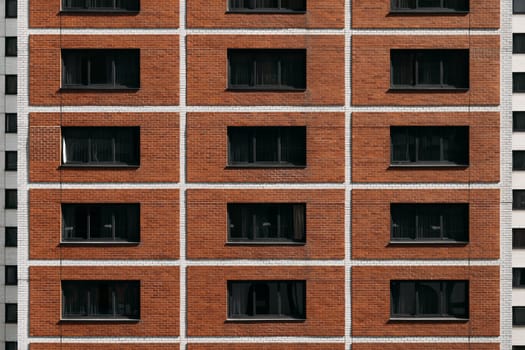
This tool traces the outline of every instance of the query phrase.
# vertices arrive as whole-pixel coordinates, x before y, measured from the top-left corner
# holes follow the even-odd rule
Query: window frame
[[[135,14],[140,12],[140,0],[124,0],[127,2],[136,1],[136,9],[128,9],[121,7],[117,6],[119,0],[113,0],[113,4],[114,4],[113,8],[101,7],[89,7],[90,0],[84,0],[84,7],[72,7],[68,8],[66,5],[66,0],[61,0],[61,8],[60,12],[65,13],[103,13],[126,14]]]
[[[61,245],[74,245],[78,244],[85,245],[136,245],[141,243],[141,212],[140,203],[62,203],[61,208]],[[83,238],[78,235],[74,237],[68,237],[66,222],[66,212],[72,212],[74,217],[75,210],[84,210],[89,213],[85,218],[79,214],[79,217],[86,220],[86,239]],[[92,221],[101,220],[100,218],[92,218],[90,214],[95,210],[99,211],[101,215],[111,215],[112,224],[111,225],[111,237],[103,236],[99,234],[96,238],[90,239],[94,232],[91,232]],[[136,218],[135,227],[136,232],[127,232],[125,239],[117,235],[116,228],[115,208],[118,210],[127,210],[126,214]],[[104,225],[106,229],[110,225]],[[103,212],[104,208],[108,211]]]
[[[468,167],[470,163],[470,130],[468,126],[390,126],[390,167]],[[430,135],[433,137],[439,137],[440,141],[440,161],[428,160],[419,160],[420,148],[421,140]],[[445,159],[445,147],[444,143],[447,136],[450,136],[451,133],[457,137],[457,148],[464,153],[465,162],[456,162]],[[406,140],[410,138],[414,138],[414,153],[412,156],[409,141],[404,145],[408,160],[394,160],[395,150],[394,138],[399,136],[401,133],[395,134],[396,131],[404,131]],[[461,143],[465,138],[468,141],[463,145]],[[431,130],[435,130],[435,134],[430,133]],[[466,146],[462,151],[461,146]],[[409,160],[413,157],[414,161]]]
[[[263,245],[306,245],[306,238],[307,208],[306,203],[227,203],[227,243],[230,245],[244,244]],[[256,237],[256,230],[258,219],[260,220],[256,213],[258,208],[260,210],[270,211],[275,206],[278,213],[276,218],[277,226],[277,237]],[[237,238],[232,236],[232,212],[237,209],[241,212],[237,216],[243,216],[243,210],[251,214],[252,232],[241,233],[243,237]],[[281,224],[285,221],[281,217],[285,211],[292,211],[292,218],[287,219],[294,225],[294,214],[297,207],[298,215],[302,212],[302,230],[298,227],[298,231],[302,231],[302,236],[300,239],[293,239],[296,230],[292,225],[292,232],[283,234]],[[292,238],[287,237],[292,235]],[[264,223],[260,225],[265,226]]]
[[[467,10],[456,10],[452,8],[448,8],[444,7],[444,0],[440,0],[440,7],[419,7],[419,0],[415,0],[416,2],[416,8],[396,8],[395,4],[397,0],[390,0],[390,13],[395,14],[431,14],[436,13],[441,15],[448,14],[455,15],[453,14],[462,15],[470,13],[470,7],[469,0],[465,0],[467,4]]]
[[[248,321],[271,321],[304,322],[307,318],[307,280],[227,280],[227,321],[239,322]],[[291,284],[302,286],[294,288],[302,288],[302,306],[303,312],[295,315],[287,315],[283,314],[282,304],[284,304],[281,293],[281,284],[288,284],[287,289]],[[277,284],[277,308],[280,313],[276,314],[265,313],[257,314],[257,304],[263,304],[256,298],[256,286],[267,285],[268,291],[271,284]],[[250,299],[249,291],[253,289],[253,293],[251,297],[251,309],[254,314],[252,315],[239,313],[237,317],[232,311],[234,307],[233,304],[233,286],[236,284],[251,284],[248,290],[248,298],[247,302],[249,303]],[[271,309],[270,302],[274,307],[276,302],[271,300],[270,291],[265,299],[268,309]]]
[[[17,323],[18,321],[17,307],[17,303],[5,303],[5,323]],[[9,316],[13,316],[12,318]]]
[[[5,285],[8,286],[15,286],[18,284],[17,271],[17,265],[5,265]]]
[[[17,75],[15,74],[7,74],[3,77],[5,77],[5,94],[8,95],[17,95],[17,85],[18,87],[17,80]]]
[[[468,321],[470,313],[469,302],[469,280],[390,280],[390,320],[393,321],[462,321]],[[424,286],[424,284],[433,284],[435,283],[439,283],[439,293],[438,298],[440,302],[438,306],[439,310],[438,313],[429,313],[419,312],[420,303],[419,302],[420,297],[418,296],[421,292],[421,287],[418,291],[418,286]],[[463,302],[466,315],[463,317],[451,314],[446,311],[450,306],[446,302],[448,283],[452,286],[459,283],[464,283],[465,299]],[[395,285],[405,283],[410,287],[412,287],[408,284],[413,284],[414,289],[412,292],[415,297],[413,303],[414,314],[399,313],[395,313],[396,304],[400,302],[400,300],[395,301]],[[401,286],[398,290],[398,298],[401,298]]]
[[[5,226],[4,228],[5,236],[4,243],[5,247],[17,247],[17,226]],[[14,236],[14,241],[13,238],[13,234]],[[10,237],[10,239],[7,238]]]
[[[525,72],[514,72],[512,73],[513,81],[513,86],[512,93],[525,93]]]
[[[245,13],[268,14],[305,14],[307,11],[307,0],[304,0],[304,10],[296,10],[288,8],[283,8],[282,0],[277,0],[279,5],[275,8],[256,8],[256,4],[253,8],[246,7],[236,8],[232,6],[232,0],[227,0],[227,13]],[[255,2],[255,0],[250,0]]]
[[[5,5],[5,18],[17,18],[17,0],[6,0]]]
[[[102,322],[113,321],[126,322],[124,321],[135,322],[141,321],[141,289],[139,280],[61,280],[61,293],[62,297],[61,310],[61,321],[98,321]],[[106,314],[85,312],[85,315],[71,313],[67,313],[67,307],[68,297],[66,293],[66,288],[77,288],[76,293],[79,297],[85,292],[86,298],[84,306],[86,310],[98,308],[100,306],[95,304],[89,291],[94,289],[105,287],[112,290],[111,304],[112,315]],[[137,311],[136,315],[132,314],[126,316],[117,314],[116,309],[119,303],[115,294],[115,290],[119,288],[131,288],[131,291],[125,291],[136,295],[136,299],[132,307]],[[88,289],[86,291],[80,290],[82,288]],[[92,297],[96,298],[96,294]]]
[[[227,90],[236,91],[281,91],[299,92],[307,90],[307,49],[227,49],[228,72],[227,77]],[[257,60],[262,58],[269,57],[276,60],[278,65],[277,74],[278,84],[257,84]],[[282,64],[287,60],[291,60],[300,68],[304,68],[304,86],[296,86],[286,85],[282,81]],[[250,72],[250,83],[246,84],[232,84],[233,60],[242,60],[248,61],[251,65]],[[299,55],[305,63],[295,61]],[[299,63],[303,66],[299,67]]]
[[[15,113],[6,113],[4,114],[5,120],[5,133],[8,134],[16,134],[17,132],[17,114]],[[13,123],[13,118],[14,120],[14,128],[13,125],[10,123]]]
[[[513,111],[513,132],[525,132],[525,111]],[[522,119],[522,122],[520,123],[520,119]],[[521,125],[519,124],[523,124],[523,126],[519,126]]]
[[[7,37],[6,35],[5,40],[5,56],[8,57],[17,57],[17,38],[16,36],[12,37],[13,36]],[[14,48],[13,47],[14,44]]]
[[[136,168],[140,167],[140,127],[62,127],[61,130],[61,167],[79,167],[84,168],[88,167],[99,168]],[[97,161],[92,159],[92,147],[97,138],[100,138],[101,133],[103,135],[109,134],[110,137],[103,141],[111,141],[111,150],[113,161]],[[87,149],[81,149],[90,159],[86,162],[74,161],[68,161],[67,153],[68,149],[67,145],[68,141],[68,137],[72,139],[81,139],[88,143],[80,145],[83,147],[87,145]],[[121,161],[117,161],[118,147],[117,138],[125,136],[131,144],[134,152],[133,159],[128,163]]]
[[[304,126],[281,126],[277,127],[255,126],[251,127],[227,126],[228,145],[227,156],[227,168],[303,168],[307,167],[307,128]],[[272,143],[277,148],[277,161],[257,161],[257,136],[262,134],[264,131],[269,132],[273,131],[277,134],[277,138]],[[283,147],[286,139],[290,142],[287,147],[291,145],[302,148],[302,152],[304,155],[304,162],[302,162],[303,159],[298,160],[296,165],[293,160],[283,160]],[[235,161],[233,154],[235,148],[247,148],[252,151],[251,158],[254,161]],[[232,144],[234,140],[240,140],[244,141],[249,138],[252,141],[247,144],[241,144],[236,147]],[[295,145],[294,142],[301,142],[301,145]]]
[[[141,78],[140,49],[61,49],[61,62],[62,66],[61,83],[61,90],[102,90],[117,91],[122,90],[126,91],[131,90],[139,90],[141,85],[140,82]],[[111,81],[104,83],[91,83],[91,67],[93,59],[105,59],[106,77]],[[123,67],[118,68],[126,57],[130,57],[135,62],[129,62],[130,66],[134,64],[133,68],[137,70],[130,73],[134,75],[133,80],[137,81],[127,85],[117,81],[117,76],[120,69],[129,73],[130,70]],[[67,77],[68,73],[72,69],[67,67],[67,59],[76,60],[80,62],[80,68],[76,68],[80,73],[80,80],[82,80],[83,73],[88,82],[81,81],[80,83],[67,83]],[[88,66],[83,67],[84,63]],[[116,61],[120,61],[119,65]],[[83,71],[85,67],[86,72]]]
[[[525,306],[512,306],[512,325],[515,326],[525,326]],[[517,323],[518,314],[517,316],[518,311],[523,314],[522,318],[523,318],[522,322]]]
[[[4,205],[5,209],[17,209],[17,189],[4,189],[5,196],[5,200]],[[13,194],[16,201],[14,203],[8,200],[9,199],[13,200],[12,199]]]
[[[15,341],[6,341],[5,344],[5,350],[16,350],[18,349],[17,342]]]
[[[468,244],[470,240],[470,209],[468,203],[390,203],[390,244],[463,244]],[[419,230],[419,217],[433,210],[438,210],[436,216],[440,216],[440,238],[425,238]],[[454,215],[462,214],[463,224],[465,231],[462,236],[463,240],[454,239],[449,237],[444,229],[444,216],[451,213],[453,207],[455,210]],[[407,213],[414,214],[409,216],[408,219],[414,219],[413,225],[417,231],[413,233],[414,238],[406,237],[395,237],[395,224],[394,212],[404,210],[405,217],[401,217],[401,222],[407,220]]]
[[[512,270],[513,279],[512,280],[512,288],[525,288],[525,268],[519,268],[513,267]]]
[[[517,6],[515,5],[517,1],[521,1],[519,0],[513,0],[513,12],[511,13],[516,14],[525,14],[525,1],[521,0],[523,3],[523,10],[519,11],[521,10],[516,10]]]
[[[470,51],[467,49],[390,49],[390,91],[468,91],[470,87]],[[418,58],[421,60],[424,58],[439,61],[439,75],[440,83],[436,84],[430,83],[426,84],[418,82],[419,78],[419,65],[422,63],[429,63],[426,61],[418,62]],[[459,86],[445,84],[445,61],[452,61],[454,60],[464,60],[463,72],[466,78],[465,84],[458,84]],[[399,84],[394,82],[395,72],[401,68],[396,66],[394,61],[409,58],[413,84]],[[401,57],[405,55],[408,57]]]
[[[5,171],[17,171],[17,151],[6,151],[4,152],[5,156],[5,168],[4,166]],[[13,157],[14,155],[14,162],[13,159],[10,157]]]
[[[513,189],[513,201],[512,210],[525,210],[525,190],[523,189]],[[523,197],[521,201],[520,197]]]

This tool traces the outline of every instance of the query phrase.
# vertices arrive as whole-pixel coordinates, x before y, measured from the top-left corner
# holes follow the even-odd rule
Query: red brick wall
[[[136,337],[147,336],[177,336],[179,332],[179,267],[117,267],[113,266],[101,267],[33,267],[29,270],[30,316],[29,322],[30,326],[29,335],[34,336],[132,336]],[[60,321],[61,315],[61,280],[140,280],[140,322],[76,322]]]
[[[179,52],[178,47],[179,37],[174,35],[163,35],[159,36],[137,35],[112,36],[104,35],[69,35],[65,36],[51,35],[32,35],[29,43],[30,65],[30,89],[29,93],[30,105],[143,105],[177,105],[179,96],[179,71],[178,62]],[[103,91],[98,90],[94,91],[77,90],[73,91],[60,90],[61,84],[61,49],[140,49],[140,86],[139,90]]]
[[[70,344],[64,343],[58,343],[54,344],[50,343],[31,343],[29,349],[32,350],[76,350],[80,349],[85,350],[175,350],[180,348],[178,344],[161,344],[157,343],[131,344],[120,343],[116,344],[102,343],[95,344],[83,343],[74,343]]]
[[[190,28],[344,28],[344,0],[307,1],[307,12],[303,14],[253,14],[227,13],[227,1],[222,1],[192,0],[187,3],[187,27]]]
[[[262,259],[274,258],[279,259],[344,259],[344,190],[336,190],[188,190],[187,195],[187,256],[192,259],[220,259],[229,258]],[[263,203],[306,203],[306,245],[227,245],[227,202],[232,203],[252,202]]]
[[[436,14],[399,14],[389,13],[391,0],[378,0],[374,1],[366,0],[352,0],[352,28],[400,28],[400,29],[413,28],[499,28],[500,21],[499,17],[500,9],[498,0],[470,1],[470,10],[468,14],[446,14],[442,15]]]
[[[443,266],[410,266],[370,267],[361,266],[352,268],[352,336],[499,336],[499,266],[462,266],[447,267]],[[469,280],[469,320],[460,322],[420,321],[390,321],[390,280]]]
[[[500,170],[499,145],[500,141],[499,128],[499,113],[478,112],[474,113],[352,113],[352,181],[365,183],[376,182],[477,182],[498,182]],[[391,155],[391,149],[390,126],[469,126],[469,166],[456,168],[446,167],[422,167],[400,168],[390,167]]]
[[[352,190],[352,259],[495,259],[499,259],[499,219],[499,190],[426,190]],[[390,203],[469,203],[469,243],[465,245],[390,245],[391,229]]]
[[[445,344],[433,343],[398,343],[400,344],[388,343],[364,344],[354,343],[352,346],[352,350],[474,350],[499,350],[500,348],[499,344],[491,344],[469,343],[449,343]]]
[[[179,190],[92,190],[32,189],[29,194],[30,202],[30,259],[171,259],[177,259],[179,255]],[[128,246],[109,245],[81,246],[61,245],[61,203],[140,203],[140,244]]]
[[[192,182],[284,182],[288,183],[307,182],[344,182],[344,141],[345,135],[344,114],[340,113],[211,113],[188,113],[187,118],[187,181]],[[303,168],[243,168],[226,168],[228,160],[227,126],[306,126],[307,140],[307,166]]]
[[[70,28],[177,28],[179,19],[179,4],[177,0],[165,0],[161,1],[149,0],[140,0],[140,12],[136,14],[112,14],[90,13],[60,13],[61,4],[61,0],[32,0],[30,8],[30,28],[51,28],[55,27]]]
[[[91,113],[77,114],[37,113],[30,115],[29,135],[30,139],[29,162],[29,174],[31,182],[163,182],[177,182],[179,178],[179,115],[175,113]],[[61,126],[67,127],[76,126],[129,126],[140,127],[140,168],[61,168]]]
[[[229,36],[219,35],[206,36],[200,35],[189,35],[187,39],[187,59],[188,63],[187,90],[188,105],[339,105],[344,105],[344,36],[316,35],[305,36],[297,35],[264,36],[260,35],[233,35]],[[307,84],[305,91],[288,91],[284,92],[260,91],[227,91],[228,81],[227,64],[227,52],[228,48],[263,49],[307,49]]]
[[[344,307],[345,303],[344,282],[344,267],[278,267],[274,266],[254,267],[222,267],[190,266],[188,270],[187,287],[188,302],[187,309],[188,336],[338,336],[344,336]],[[227,321],[227,280],[306,280],[306,308],[307,320],[300,322],[295,321],[289,322],[259,322]]]
[[[303,344],[295,343],[271,344],[256,344],[252,343],[238,344],[225,344],[217,343],[215,344],[188,344],[188,350],[344,350],[345,348],[344,344],[319,344],[301,343]]]
[[[499,60],[500,56],[499,47],[499,37],[495,35],[455,36],[431,36],[431,41],[427,35],[395,36],[355,35],[352,39],[352,104],[357,105],[428,105],[432,106],[441,105],[498,105],[500,93],[499,78]],[[414,91],[390,91],[390,49],[446,49],[469,49],[470,63],[470,88],[466,91]]]

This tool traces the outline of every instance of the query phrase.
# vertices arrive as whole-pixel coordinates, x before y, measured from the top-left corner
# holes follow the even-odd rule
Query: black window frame
[[[227,240],[229,244],[297,244],[304,245],[306,242],[306,203],[227,203],[227,210],[228,217],[227,221],[228,229],[227,228],[228,236]],[[240,219],[240,232],[233,233],[235,225],[232,218]],[[275,231],[271,232],[272,222],[274,222],[276,227]],[[243,222],[248,226],[252,227],[243,227]],[[269,227],[266,231],[263,229]],[[263,218],[267,220],[263,222]],[[287,226],[290,226],[287,231]]]
[[[307,87],[307,49],[227,49],[228,65],[228,90],[239,91],[247,90],[250,91],[305,91]],[[271,83],[266,84],[262,83],[257,83],[258,69],[257,60],[272,60],[273,66],[277,71],[269,71],[270,75],[275,75],[278,81],[275,84]],[[235,70],[239,70],[241,76],[243,70],[247,70],[246,75],[249,76],[247,83],[234,83],[233,78]],[[285,64],[293,70],[297,70],[290,73],[290,84],[282,80],[287,76],[281,67]],[[243,67],[233,67],[236,65],[246,64],[249,68]],[[269,74],[265,70],[264,74]],[[295,78],[297,81],[291,81]]]
[[[18,349],[17,342],[15,341],[6,341],[5,344],[5,350],[16,350]]]
[[[255,320],[268,321],[305,321],[307,316],[307,307],[306,292],[307,284],[306,280],[229,280],[227,283],[227,293],[228,307],[227,316],[229,321],[251,321]],[[234,294],[239,295],[236,299],[240,299],[243,293],[246,303],[240,301],[236,303]],[[246,311],[239,310],[245,305]],[[291,300],[292,296],[299,300]],[[285,310],[284,306],[288,306],[289,310]],[[278,310],[272,313],[271,309]],[[259,297],[256,295],[259,290]],[[237,292],[233,291],[236,287]],[[239,289],[244,289],[244,294],[243,291]]]
[[[5,17],[8,18],[17,18],[17,0],[6,0],[5,5]]]
[[[465,321],[469,319],[469,280],[390,280],[390,314],[391,320],[419,320],[423,319],[436,320],[436,319]],[[429,305],[421,305],[424,301],[424,293],[429,290],[431,285],[437,286],[439,290],[434,289],[435,295],[435,299],[431,306],[437,307],[438,311],[431,311],[423,309]],[[464,292],[463,300],[453,303],[451,301],[447,304],[447,295],[450,299],[452,293],[449,291],[454,289],[457,284]],[[464,313],[458,313],[450,312],[451,304],[462,304],[459,307],[464,309]],[[404,292],[410,294],[404,296],[407,300],[401,301],[402,287]],[[402,307],[401,303],[405,309],[412,309],[412,312],[408,311],[398,310]],[[431,293],[426,293],[428,298],[432,297]],[[463,284],[463,288],[459,285]]]
[[[470,8],[469,4],[469,0],[460,0],[466,3],[466,6],[458,6],[458,8],[446,7],[446,2],[449,0],[436,0],[440,2],[439,6],[429,7],[421,6],[420,1],[422,0],[411,0],[414,4],[409,7],[400,7],[398,1],[400,0],[391,0],[390,9],[390,13],[397,14],[395,13],[407,14],[414,13],[423,14],[427,13],[450,14],[465,14],[469,13]]]
[[[61,313],[62,321],[75,320],[82,320],[105,321],[111,320],[134,321],[139,321],[141,312],[140,293],[140,281],[136,280],[61,280],[62,302]],[[124,288],[124,296],[120,295],[120,298],[124,297],[124,300],[117,300],[118,292]],[[103,313],[97,310],[105,308],[111,309],[111,313]],[[105,303],[101,300],[96,300],[98,295],[102,300],[105,294],[109,297]],[[119,307],[130,310],[118,312]],[[79,310],[71,311],[75,306]],[[85,299],[82,304],[79,299]],[[125,304],[129,301],[130,305]],[[71,304],[76,301],[76,304]]]
[[[525,326],[525,306],[513,306],[512,309],[512,325],[515,326]]]
[[[17,114],[15,113],[5,113],[5,133],[12,133],[16,134],[17,132]]]
[[[525,1],[523,0],[513,0],[513,14],[525,14]],[[521,4],[522,7],[519,7],[521,6],[516,4]]]
[[[512,153],[513,159],[512,166],[512,170],[515,171],[525,170],[525,150],[513,150]]]
[[[513,114],[513,132],[525,132],[525,111],[514,111]]]
[[[304,2],[304,6],[294,8],[290,5],[286,5],[286,2],[295,1],[299,1],[297,0],[272,0],[275,2],[275,6],[269,7],[258,7],[257,0],[227,0],[227,13],[254,13],[263,14],[268,13],[297,14],[305,14],[307,10],[307,0],[299,0],[300,1]],[[238,6],[235,5],[234,2],[243,2]]]
[[[140,49],[61,49],[62,65],[61,89],[66,90],[140,90]],[[108,80],[105,82],[92,82],[93,78],[98,74],[106,76],[103,77],[99,76],[96,78]],[[94,64],[99,67],[105,67],[104,73],[102,68],[98,71],[92,72],[91,68]],[[119,72],[124,72],[128,73],[119,82]],[[74,81],[68,83],[68,78]],[[125,82],[127,78],[130,82]]]
[[[8,286],[15,286],[18,284],[17,271],[17,265],[5,265],[5,285]]]
[[[513,279],[512,280],[512,288],[525,288],[525,268],[517,268],[513,267],[512,270]]]
[[[5,196],[5,203],[4,205],[5,209],[17,209],[17,189],[6,189],[4,190]]]
[[[136,244],[140,243],[140,231],[141,226],[140,213],[140,203],[62,203],[61,207],[62,219],[62,225],[61,244],[88,244],[92,243],[99,244]],[[118,214],[123,215],[126,222],[122,225],[125,229],[129,226],[134,230],[125,230],[125,232],[117,232],[117,228]],[[79,221],[78,228],[79,232],[75,232],[75,227],[68,224],[68,220],[73,225],[77,219]],[[96,227],[110,230],[110,232],[95,232]],[[104,224],[103,218],[112,220],[110,224]],[[84,219],[85,223],[81,223]],[[85,232],[81,231],[85,228]]]
[[[8,57],[17,57],[17,38],[16,36],[14,37],[5,37],[5,56]]]
[[[63,167],[130,167],[135,168],[140,166],[140,127],[61,127],[62,141],[62,154],[61,159]],[[102,142],[106,149],[97,146],[97,141]],[[80,159],[72,159],[75,155],[86,158],[84,160]],[[99,157],[105,157],[105,160],[98,160],[97,151],[99,151]],[[73,147],[77,147],[71,151],[71,158],[68,154]],[[112,160],[106,160],[109,155]],[[124,153],[129,150],[129,154]]]
[[[307,131],[305,126],[298,126],[262,127],[263,126],[247,127],[230,126],[227,128],[228,142],[228,167],[284,167],[303,168],[307,166]],[[258,156],[277,158],[274,160],[257,160]],[[258,140],[263,144],[262,148],[257,146]],[[271,146],[272,150],[267,146]]]
[[[519,189],[513,189],[513,204],[512,209],[515,210],[525,210],[525,190]]]
[[[420,90],[457,91],[464,91],[468,90],[470,85],[469,66],[469,49],[390,49],[390,90],[395,91],[416,91]],[[429,65],[429,63],[433,65],[439,64],[439,72],[434,72],[435,75],[439,75],[439,83],[429,83],[419,82],[420,78],[419,66],[424,64]],[[451,79],[455,78],[457,81],[446,82],[447,77]],[[449,69],[456,69],[456,72],[447,73]],[[396,82],[396,79],[407,80],[407,82]]]
[[[17,303],[5,303],[5,323],[17,323],[18,321],[17,307]]]
[[[394,167],[401,166],[416,166],[414,167],[429,166],[465,167],[469,166],[469,126],[390,126],[390,165]],[[426,156],[431,159],[436,153],[435,147],[439,147],[439,160],[425,159],[420,160],[420,157]],[[400,159],[398,152],[400,148],[404,148],[404,159]],[[437,137],[439,140],[439,145],[434,144]]]
[[[15,226],[7,226],[4,228],[5,232],[5,241],[4,243],[5,247],[17,247],[17,227]]]
[[[5,171],[16,171],[17,169],[17,151],[5,151]]]
[[[17,93],[17,75],[13,74],[6,74],[5,77],[5,94],[8,95],[16,95]]]
[[[515,93],[524,93],[525,91],[525,72],[514,72],[512,73],[513,83],[513,88],[512,92]]]
[[[525,33],[513,33],[513,49],[512,53],[515,54],[520,54],[525,53]]]
[[[81,13],[85,12],[106,13],[120,13],[124,14],[128,13],[132,13],[134,14],[140,12],[140,0],[111,0],[113,4],[112,8],[108,7],[99,6],[92,0],[76,0],[85,4],[82,6],[76,6],[73,4],[68,4],[69,0],[61,0],[61,12],[70,13]],[[128,4],[128,6],[120,6],[118,5]]]
[[[390,203],[391,229],[390,244],[409,243],[432,244],[467,244],[469,241],[469,229],[470,225],[469,218],[469,203]],[[445,228],[457,223],[452,220],[461,220],[458,225],[462,228],[460,232],[447,232]],[[431,236],[428,232],[430,226],[431,230],[439,230],[439,237]],[[439,225],[434,225],[433,219],[439,219]],[[409,227],[404,229],[403,233],[402,223]],[[424,228],[425,221],[427,224]],[[459,230],[455,226],[454,229]]]

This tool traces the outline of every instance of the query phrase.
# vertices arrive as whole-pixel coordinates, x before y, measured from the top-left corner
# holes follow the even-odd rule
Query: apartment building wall
[[[359,349],[510,349],[510,176],[510,103],[509,94],[510,70],[505,54],[510,46],[510,11],[505,1],[472,2],[469,13],[438,14],[390,14],[390,1],[339,0],[309,1],[306,14],[229,13],[225,1],[184,0],[159,2],[141,0],[139,13],[61,12],[61,0],[36,0],[19,2],[20,57],[19,138],[20,165],[19,246],[18,252],[20,288],[18,336],[21,348],[36,350],[81,348],[165,349]],[[294,91],[235,89],[230,86],[228,49],[305,50],[307,86]],[[468,50],[469,87],[463,89],[395,90],[391,80],[392,51],[404,49]],[[306,165],[292,167],[231,165],[228,161],[232,147],[227,135],[236,127],[305,127]],[[228,211],[232,204],[301,204],[305,209],[306,240],[292,244],[230,241]],[[229,283],[242,281],[305,281],[305,319],[237,319],[228,316]],[[468,162],[459,166],[418,164],[392,165],[392,127],[467,127]],[[392,242],[391,206],[397,204],[462,205],[467,208],[468,242]],[[138,281],[140,318],[110,320],[64,317],[64,281]],[[139,52],[139,85],[130,89],[68,88],[63,74],[68,50],[134,50]],[[111,128],[124,127],[139,129],[139,163],[132,166],[68,166],[64,154],[65,131],[83,127]],[[68,242],[64,238],[66,206],[126,203],[139,206],[140,238],[138,242]],[[392,312],[392,281],[467,281],[468,318],[395,318]]]

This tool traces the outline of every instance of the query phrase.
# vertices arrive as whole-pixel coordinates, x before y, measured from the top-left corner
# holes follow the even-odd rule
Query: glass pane
[[[12,95],[17,94],[17,75],[5,75],[5,94],[9,94]]]
[[[442,210],[435,206],[421,206],[419,211],[418,220],[418,234],[421,239],[441,239],[442,226],[441,225]]]
[[[416,217],[417,213],[414,206],[410,205],[392,205],[391,209],[392,239],[396,240],[399,239],[416,239]]]
[[[85,240],[88,238],[88,220],[89,212],[88,207],[84,206],[65,205],[62,209],[63,223],[62,221],[63,239],[68,240],[74,240],[78,239]]]
[[[446,204],[446,208],[444,208],[443,223],[443,233],[444,239],[451,239],[457,241],[468,242],[469,216],[468,212],[469,210],[468,205]]]
[[[296,165],[306,165],[306,127],[286,127],[284,128],[280,128],[281,142],[280,146],[281,160],[283,162],[287,162]]]
[[[274,55],[258,55],[256,59],[256,80],[255,84],[259,86],[275,86],[279,85],[279,58]]]
[[[514,151],[512,152],[513,156],[513,170],[525,170],[525,151]]]
[[[256,2],[256,8],[261,9],[278,9],[279,7],[279,1],[277,0],[255,0]]]
[[[513,12],[516,13],[525,13],[525,0],[513,0]]]
[[[101,8],[114,9],[115,7],[115,0],[90,0],[95,8]]]
[[[253,86],[255,82],[253,80],[253,68],[254,66],[253,59],[250,55],[241,53],[232,52],[229,59],[230,73],[230,85],[235,86]]]
[[[525,92],[525,73],[513,73],[513,92]]]
[[[17,245],[17,227],[5,227],[5,246],[8,247],[16,247]]]
[[[255,159],[256,162],[279,162],[280,160],[278,153],[279,151],[278,144],[279,132],[277,128],[266,127],[262,128],[257,128],[255,132],[255,148],[256,152]]]
[[[17,0],[6,0],[6,18],[16,18],[17,16]]]
[[[443,82],[444,86],[452,87],[457,88],[467,88],[469,85],[469,56],[467,50],[455,50],[442,53],[441,58],[443,62]]]
[[[441,315],[441,308],[440,287],[441,283],[428,281],[429,282],[416,282],[417,296],[417,315],[427,315],[436,316]]]
[[[255,140],[254,139],[254,128],[230,127],[228,129],[229,153],[229,164],[242,163],[252,163],[254,160],[253,148]]]
[[[255,211],[255,224],[254,222],[255,230],[254,235],[256,238],[263,239],[273,238],[277,237],[278,231],[278,207],[275,205],[259,205],[254,207]]]
[[[414,55],[410,53],[406,52],[398,51],[392,51],[391,55],[392,83],[393,86],[411,86],[415,84],[415,74],[414,67],[415,69]]]
[[[441,0],[418,0],[418,7],[421,8],[440,8],[441,6]]]
[[[392,9],[416,9],[417,0],[392,0]]]
[[[5,52],[6,56],[17,56],[17,37],[6,37],[5,40]]]
[[[306,11],[306,0],[281,0],[281,8],[296,11]]]
[[[514,35],[513,33],[513,53],[525,53],[525,34],[519,34],[515,33]]]
[[[525,131],[525,112],[513,112],[513,131]]]
[[[419,139],[418,148],[417,161],[432,161],[437,162],[442,160],[441,153],[442,140],[438,131],[436,134],[432,134],[432,130],[426,129],[419,129],[420,135]]]
[[[441,61],[439,57],[431,53],[419,53],[416,58],[417,62],[417,84],[424,85],[441,85]]]
[[[5,116],[6,120],[5,131],[7,133],[16,133],[17,131],[17,114],[11,113],[6,113]]]
[[[451,9],[457,11],[468,11],[469,9],[469,0],[443,0],[445,10],[446,9]]]
[[[281,85],[284,87],[289,87],[298,89],[302,89],[306,88],[306,53],[300,52],[302,53],[295,53],[283,54],[281,60]]]
[[[521,228],[519,229],[514,229],[512,230],[513,238],[513,248],[517,248],[520,249],[525,248],[525,229]]]
[[[81,9],[86,7],[86,0],[63,0],[63,8],[66,9]]]
[[[416,294],[415,283],[410,281],[391,281],[391,298],[392,316],[412,316],[416,314]]]
[[[125,51],[121,50],[115,54],[115,85],[118,86],[132,88],[138,88],[140,85],[140,55],[138,50],[129,50]]]
[[[100,84],[113,85],[112,70],[112,63],[109,58],[101,54],[90,56],[89,75],[88,82],[95,85]]]
[[[89,132],[88,128],[84,130],[78,129],[64,129],[63,131],[64,145],[65,149],[63,153],[63,163],[88,163],[91,159],[89,149],[89,137],[88,139]]]
[[[467,282],[455,282],[447,281],[445,291],[446,305],[445,315],[452,316],[462,318],[468,318],[468,289]]]
[[[97,130],[92,130],[91,137],[90,160],[93,162],[100,163],[107,162],[112,163],[115,161],[114,154],[114,139],[113,135],[115,132],[115,130],[109,130],[99,129]]]
[[[525,190],[513,190],[513,209],[525,209]]]

